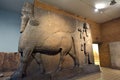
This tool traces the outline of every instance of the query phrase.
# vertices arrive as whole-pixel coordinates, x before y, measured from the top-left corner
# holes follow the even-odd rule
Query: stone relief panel
[[[47,33],[43,33],[44,35],[53,34],[54,32],[58,32],[60,31],[73,33],[75,39],[75,43],[77,48],[76,48],[78,55],[82,56],[80,58],[80,63],[83,64],[85,63],[84,59],[81,58],[84,58],[84,42],[86,46],[86,51],[90,54],[91,60],[91,62],[95,61],[93,60],[92,49],[92,45],[91,30],[89,24],[86,23],[86,28],[87,26],[86,33],[83,28],[84,24],[84,22],[82,22],[73,18],[66,16],[65,16],[61,14],[57,14],[53,12],[45,10],[39,8],[35,8],[35,17],[41,19],[38,21],[42,21],[40,23],[42,28],[43,26],[45,29],[40,32],[44,31]],[[81,48],[83,48],[83,51],[81,51]],[[45,28],[46,25],[47,29]],[[78,30],[80,29],[81,31]],[[52,32],[51,30],[52,28]]]
[[[77,71],[81,71],[81,68],[78,66],[83,66],[91,64],[93,64],[91,67],[94,67],[94,63],[92,49],[92,43],[91,30],[89,24],[80,21],[71,17],[66,16],[61,14],[59,14],[49,11],[39,8],[34,7],[34,10],[31,4],[26,3],[24,6],[25,10],[25,12],[23,8],[22,12],[22,18],[21,31],[20,29],[21,35],[19,40],[19,44],[18,49],[21,54],[20,67],[19,65],[18,71],[15,72],[11,78],[11,80],[16,78],[16,79],[25,77],[27,75],[25,74],[30,75],[37,72],[36,71],[42,72],[39,74],[44,73],[50,73],[50,75],[54,73],[63,69],[69,69],[73,68],[80,69]],[[83,69],[84,69],[90,66],[87,66]],[[94,72],[94,68],[93,68],[93,72]],[[32,10],[33,12],[33,13],[31,12]],[[41,75],[44,76],[43,74]]]

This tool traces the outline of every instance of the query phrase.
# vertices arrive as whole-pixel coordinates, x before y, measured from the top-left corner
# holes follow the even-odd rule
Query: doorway
[[[92,45],[94,58],[94,64],[96,65],[100,65],[99,52],[99,45],[97,43],[93,43]]]

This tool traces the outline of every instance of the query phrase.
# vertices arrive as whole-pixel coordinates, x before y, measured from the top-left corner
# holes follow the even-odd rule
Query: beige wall
[[[98,43],[101,42],[101,36],[100,25],[96,23],[92,24],[90,22],[91,31],[93,42],[97,43],[96,42]]]
[[[120,18],[114,20],[101,24],[101,36],[102,44],[100,46],[100,56],[101,66],[110,67],[111,67],[111,63],[110,59],[111,61],[110,56],[109,43],[111,42],[120,41]]]

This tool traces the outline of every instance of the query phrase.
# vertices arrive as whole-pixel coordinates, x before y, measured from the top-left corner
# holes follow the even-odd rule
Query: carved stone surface
[[[21,13],[22,15],[21,19],[22,19],[21,23],[21,27],[20,32],[22,33],[24,30],[27,24],[27,23],[33,15],[33,5],[30,3],[26,2],[23,7]]]
[[[1,76],[0,76],[0,80],[8,80],[9,79],[11,74],[13,74],[13,72],[9,71],[11,72],[1,72],[0,75],[3,75]]]
[[[34,8],[34,12],[33,13],[29,13],[29,8],[31,12],[33,9],[33,7],[29,7],[28,5],[29,5],[33,6],[30,4],[25,4],[23,8],[22,14],[23,14],[22,19],[22,23],[20,33],[21,31],[21,36],[20,36],[18,49],[21,54],[21,60],[20,65],[17,71],[11,76],[11,80],[19,80],[17,79],[31,80],[35,78],[36,77],[38,77],[38,80],[42,79],[43,80],[48,80],[52,78],[56,80],[67,79],[70,77],[79,73],[82,75],[81,70],[88,72],[93,73],[95,69],[89,65],[88,64],[92,63],[93,65],[94,59],[93,61],[92,46],[92,42],[90,28],[88,24],[86,22],[85,29],[84,31],[84,27],[83,23],[73,18],[58,14],[48,11],[42,9]],[[92,71],[86,71],[86,67],[84,66],[82,66],[86,64],[86,65],[90,66]],[[79,50],[81,50],[81,44],[85,45],[84,46],[84,52]],[[79,32],[78,29],[82,29],[82,33]],[[79,63],[82,67],[85,67],[85,71],[84,68],[79,67]],[[81,34],[82,39],[79,38],[80,34]],[[73,70],[68,69],[70,68],[74,68]],[[24,11],[24,7],[26,13],[23,13]],[[34,16],[30,16],[33,15],[34,13]],[[63,69],[67,68],[66,69],[66,70]]]
[[[52,73],[54,74],[48,74],[50,73],[46,74],[40,74],[40,72],[39,71],[34,74],[28,76],[32,76],[30,77],[23,78],[23,80],[35,80],[33,79],[40,80],[66,80],[71,78],[81,73],[82,71],[82,69],[80,68],[76,68],[74,69],[64,69],[58,72]],[[68,76],[68,74],[69,74],[69,75]]]
[[[70,80],[68,79],[73,80],[71,79],[75,80],[75,78],[80,77],[78,78],[85,76],[89,74],[94,73],[100,72],[100,70],[99,66],[97,66],[92,64],[90,65],[85,65],[81,67],[73,69],[71,68],[72,69],[69,68],[61,70],[61,71],[50,74],[50,73],[45,74],[41,74],[39,70],[31,74],[27,75],[27,77],[23,78],[22,79],[23,80],[35,80],[33,79],[38,80]],[[21,80],[21,79],[20,77],[19,79],[16,80]]]

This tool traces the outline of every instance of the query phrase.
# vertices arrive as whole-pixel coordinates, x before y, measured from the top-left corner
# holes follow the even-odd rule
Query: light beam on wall
[[[94,60],[94,62],[96,65],[100,65],[99,55],[99,51],[98,44],[92,44],[93,50]]]

